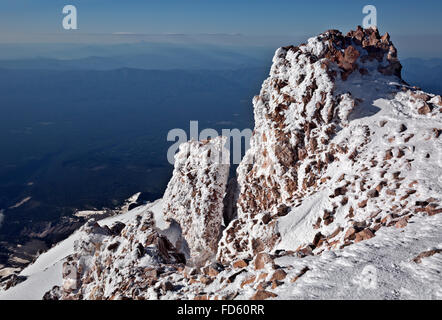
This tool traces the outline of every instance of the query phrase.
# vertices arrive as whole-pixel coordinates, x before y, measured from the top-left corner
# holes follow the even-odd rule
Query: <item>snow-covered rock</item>
[[[181,145],[179,151],[175,156],[175,165],[173,175],[164,194],[164,216],[169,222],[176,221],[182,229],[183,236],[190,250],[190,262],[196,265],[202,264],[216,255],[223,219],[223,204],[229,172],[229,150],[224,147],[226,140],[225,136],[206,141],[191,141]]]
[[[358,29],[345,35],[335,30],[328,31],[297,47],[290,46],[278,49],[275,54],[269,78],[264,81],[260,95],[254,98],[255,128],[250,148],[238,169],[238,182],[241,190],[238,203],[238,219],[233,221],[224,232],[217,258],[224,262],[253,257],[259,252],[280,249],[298,251],[302,254],[313,254],[371,238],[382,227],[405,223],[416,213],[416,202],[440,208],[441,183],[434,178],[440,175],[441,119],[440,107],[436,103],[441,98],[420,91],[405,84],[400,77],[401,66],[397,58],[396,50],[387,34],[381,37],[376,29]]]
[[[176,272],[178,266],[184,266],[185,260],[184,254],[178,252],[171,242],[156,227],[153,212],[145,209],[127,224],[118,221],[113,223],[109,226],[105,224],[101,225],[92,219],[79,230],[80,236],[74,241],[74,252],[65,258],[62,269],[63,280],[61,286],[56,286],[44,296],[48,298],[75,299],[99,299],[148,298],[152,295],[156,296],[155,290],[148,291],[149,287],[157,285],[158,289],[163,283],[159,281],[159,274],[169,272]]]

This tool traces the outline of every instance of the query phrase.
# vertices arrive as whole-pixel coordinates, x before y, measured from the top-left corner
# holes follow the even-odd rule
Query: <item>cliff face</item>
[[[262,251],[270,251],[282,242],[285,249],[311,251],[318,247],[340,247],[355,239],[342,237],[356,220],[365,221],[355,232],[363,232],[362,237],[371,237],[383,225],[393,223],[386,216],[394,214],[396,218],[408,219],[413,201],[429,197],[427,191],[419,194],[414,190],[420,183],[410,174],[415,166],[429,166],[424,162],[418,165],[414,145],[426,131],[429,137],[425,144],[429,151],[438,145],[440,110],[440,98],[425,94],[407,86],[400,78],[401,66],[397,58],[397,52],[388,34],[381,36],[376,29],[358,29],[345,35],[333,29],[309,40],[307,44],[296,47],[291,46],[278,49],[274,57],[270,75],[264,82],[259,96],[254,98],[255,129],[250,148],[238,170],[238,182],[241,190],[238,203],[238,219],[232,222],[224,233],[217,258],[224,263],[239,258],[250,258]],[[410,119],[432,119],[434,128],[426,122],[411,128],[408,124],[400,129],[402,121],[409,123]],[[399,199],[393,210],[383,204],[394,199],[393,191]],[[315,194],[318,195],[310,210],[306,210],[307,203]],[[386,172],[394,167],[397,173],[393,179]],[[286,225],[301,223],[296,231]],[[375,105],[381,100],[384,108]]]
[[[97,223],[91,221],[58,249],[43,255],[40,261],[54,261],[54,252],[62,251],[55,265],[63,264],[63,281],[45,294],[47,299],[206,299],[329,298],[394,299],[441,298],[442,208],[442,98],[422,91],[403,82],[400,76],[401,67],[396,51],[387,34],[380,36],[377,29],[358,29],[345,35],[332,29],[297,47],[284,47],[276,51],[269,77],[264,81],[260,95],[254,98],[255,129],[251,145],[237,171],[237,182],[230,181],[227,193],[228,153],[223,149],[224,137],[202,142],[191,141],[182,145],[176,156],[174,173],[162,200],[133,210],[124,215]],[[29,280],[17,285],[16,292],[33,282]],[[222,232],[223,214],[226,223],[233,219]],[[48,267],[36,275],[45,274]],[[230,206],[237,200],[237,208]]]
[[[223,219],[223,203],[229,172],[229,150],[223,148],[227,138],[219,137],[210,141],[199,142],[191,141],[180,146],[180,150],[175,157],[175,166],[172,178],[169,183],[164,195],[164,216],[169,222],[176,221],[180,226],[184,237],[190,250],[190,263],[197,265],[201,265],[216,255]]]

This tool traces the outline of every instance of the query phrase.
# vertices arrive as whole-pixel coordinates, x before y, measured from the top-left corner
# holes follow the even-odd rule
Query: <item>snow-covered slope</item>
[[[55,286],[62,286],[63,281],[62,274],[62,266],[65,259],[74,253],[74,243],[86,235],[82,229],[77,231],[69,237],[38,257],[36,261],[23,270],[19,275],[27,277],[26,281],[22,282],[6,291],[0,291],[0,300],[11,299],[29,299],[38,300],[42,299],[44,294]],[[162,218],[162,201],[160,200],[153,203],[143,206],[138,207],[124,214],[104,219],[100,221],[100,225],[105,226],[110,226],[117,222],[128,223],[134,220],[136,216],[148,210],[152,211],[157,218],[161,227],[164,228],[166,233],[168,232],[167,225]]]
[[[367,299],[441,299],[442,267],[442,98],[422,91],[403,82],[396,50],[387,34],[381,37],[376,29],[358,29],[345,35],[333,29],[309,40],[307,44],[281,48],[276,51],[269,77],[264,81],[260,95],[254,98],[255,128],[250,148],[238,169],[238,217],[229,223],[219,240],[228,167],[213,165],[208,146],[221,150],[223,138],[207,142],[188,142],[178,154],[173,177],[163,200],[96,223],[91,221],[69,238],[39,257],[37,261],[21,273],[29,279],[0,294],[0,299],[17,298],[55,298],[72,299],[268,299]],[[187,260],[194,250],[203,268],[191,267]],[[217,262],[210,258],[217,249]],[[200,254],[204,245],[210,254]]]

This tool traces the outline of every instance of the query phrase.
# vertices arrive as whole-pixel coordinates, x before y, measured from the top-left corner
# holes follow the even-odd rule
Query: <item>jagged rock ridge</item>
[[[66,271],[63,283],[46,294],[47,299],[175,299],[360,298],[391,299],[442,298],[440,287],[442,209],[440,204],[442,163],[442,98],[422,91],[403,82],[400,76],[401,68],[396,51],[387,34],[381,37],[377,30],[360,28],[345,35],[333,29],[311,39],[304,45],[280,48],[276,51],[269,78],[264,81],[260,95],[254,98],[255,129],[250,148],[238,169],[238,186],[237,218],[229,224],[218,243],[224,210],[226,222],[236,215],[234,207],[223,208],[223,199],[226,188],[228,168],[213,159],[210,149],[221,150],[224,139],[184,144],[177,155],[174,173],[163,200],[136,209],[125,216],[123,223],[99,225],[92,221],[77,234],[73,251],[65,262],[65,271],[78,270],[75,283]],[[368,265],[381,282],[366,289],[363,276]],[[190,267],[184,256],[182,243],[184,239],[190,249],[190,257],[204,267]],[[172,231],[172,220],[179,224],[181,234]],[[233,191],[224,204],[237,198],[237,192]],[[217,249],[217,263],[211,257]],[[208,252],[200,251],[205,245]]]
[[[371,199],[385,187],[390,187],[391,180],[379,180],[380,186],[366,184],[375,170],[385,166],[382,159],[364,159],[358,154],[374,139],[370,137],[379,125],[374,123],[370,126],[352,121],[356,118],[373,114],[373,102],[377,99],[392,99],[396,94],[398,99],[391,103],[395,106],[400,103],[400,96],[416,100],[416,106],[412,112],[439,115],[437,104],[440,98],[422,94],[407,86],[400,77],[401,65],[397,58],[397,52],[387,33],[381,37],[377,29],[359,29],[344,36],[339,31],[331,30],[309,40],[307,44],[280,48],[275,54],[269,78],[264,82],[260,95],[254,98],[255,129],[250,148],[238,170],[238,179],[241,190],[238,203],[238,220],[233,221],[224,233],[218,255],[218,259],[225,262],[240,258],[250,258],[259,252],[273,250],[281,240],[281,228],[278,222],[292,210],[301,205],[308,196],[328,187],[332,188],[332,194],[323,196],[335,200],[323,205],[311,226],[305,226],[302,235],[311,238],[293,242],[289,249],[311,251],[319,244],[338,246],[349,241],[336,238],[346,227],[344,218],[337,224],[337,210],[345,208],[348,221],[356,215],[355,210],[366,211],[364,203],[353,203],[369,188],[377,188],[367,196]],[[347,163],[355,168],[345,180],[346,171],[335,167]],[[361,227],[357,229],[364,238],[371,237],[375,231]],[[367,169],[365,161],[371,161],[373,170],[362,172]],[[320,225],[327,227],[327,234],[320,233]],[[355,183],[363,184],[355,189]],[[332,166],[335,172],[328,172]],[[407,210],[401,210],[400,216]],[[396,190],[399,186],[391,186]]]

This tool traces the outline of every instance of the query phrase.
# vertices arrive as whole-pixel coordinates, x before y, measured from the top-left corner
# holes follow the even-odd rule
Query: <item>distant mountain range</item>
[[[114,45],[105,47],[101,46],[72,47],[71,53],[65,49],[58,52],[37,51],[32,58],[18,53],[12,60],[13,49],[4,48],[10,54],[0,54],[0,68],[29,69],[68,70],[74,69],[89,70],[106,70],[122,68],[131,68],[163,70],[178,69],[208,69],[212,70],[227,69],[235,69],[245,67],[256,67],[265,66],[271,58],[273,51],[267,48],[230,46],[223,47],[208,45],[149,44],[137,43],[139,44]],[[6,45],[0,45],[0,51]]]
[[[63,71],[74,70],[111,70],[125,68],[152,70],[230,70],[248,68],[270,68],[270,63],[273,52],[266,47],[221,47],[205,45],[189,46],[181,46],[169,44],[128,44],[127,46],[117,45],[111,46],[108,51],[98,46],[92,46],[80,49],[73,50],[72,59],[63,59],[51,57],[46,57],[11,59],[0,59],[0,69],[41,70]],[[442,58],[423,59],[419,58],[408,58],[402,60],[403,70],[403,77],[406,81],[417,85],[428,91],[436,93],[442,93]],[[64,51],[59,55],[67,55]],[[89,56],[82,56],[86,54],[92,54]],[[5,46],[0,45],[0,49]]]

